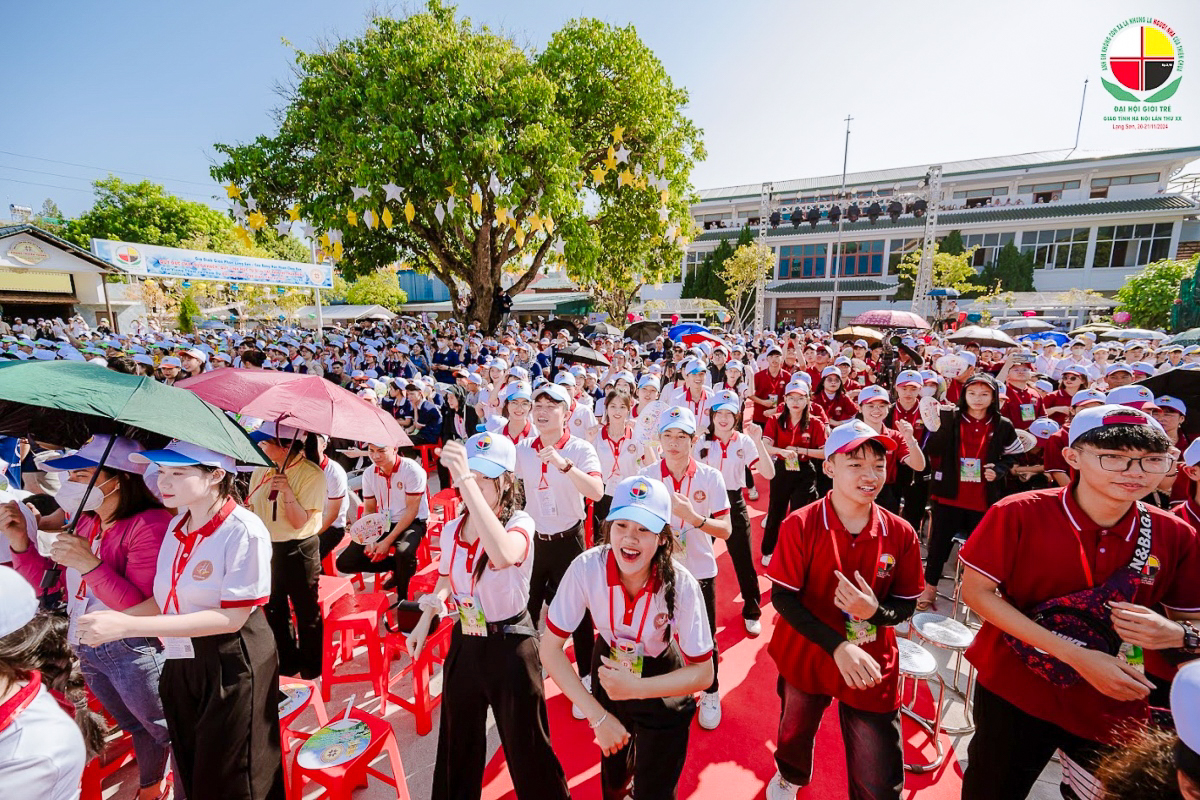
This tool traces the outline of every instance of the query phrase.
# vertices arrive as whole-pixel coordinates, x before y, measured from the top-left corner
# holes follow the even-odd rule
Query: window
[[[843,243],[841,261],[842,267],[840,277],[849,277],[871,275],[882,275],[884,244],[883,240],[862,242],[852,241]]]
[[[1080,268],[1084,266],[1090,228],[1075,228],[1024,232],[1022,236],[1021,252],[1025,253],[1032,252],[1034,256],[1034,268]]]
[[[1076,189],[1080,188],[1080,180],[1062,182],[1034,184],[1030,184],[1019,186],[1018,190],[1018,194],[1040,193]]]
[[[975,189],[958,191],[954,192],[953,197],[959,199],[986,198],[996,196],[1005,196],[1009,194],[1009,187],[994,187],[996,188]]]
[[[1145,223],[1136,225],[1106,226],[1097,228],[1097,241],[1093,265],[1097,267],[1129,267],[1142,266],[1166,258],[1169,252],[1173,223]]]
[[[1160,178],[1160,172],[1131,175],[1096,178],[1091,181],[1090,198],[1107,198],[1109,187],[1136,184],[1150,184],[1157,183]]]
[[[979,268],[987,264],[994,263],[1000,249],[1010,242],[1015,242],[1015,232],[998,233],[970,234],[962,236],[965,248],[978,247],[972,257],[972,265]]]
[[[780,279],[794,278],[819,278],[825,276],[825,266],[828,244],[809,244],[805,245],[784,246],[780,248],[780,263],[778,275]]]

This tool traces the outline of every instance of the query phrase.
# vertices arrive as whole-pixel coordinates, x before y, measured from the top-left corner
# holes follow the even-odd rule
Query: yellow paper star
[[[647,185],[647,180],[644,174],[637,177],[634,183],[634,187],[638,189],[646,189],[648,184]]]
[[[502,225],[507,223],[509,219],[508,210],[506,207],[501,206],[497,207],[495,216],[498,223]]]
[[[232,182],[224,187],[227,193],[227,197],[232,199],[233,198],[241,196],[241,189]]]
[[[332,255],[335,261],[341,261],[343,254],[343,247],[342,242],[338,241],[338,242],[333,243],[332,250]]]
[[[253,247],[253,241],[246,230],[243,228],[239,227],[235,229],[235,234],[239,240],[241,242],[248,248]]]
[[[542,230],[543,224],[543,218],[535,211],[529,218],[531,232]]]
[[[611,170],[615,168],[617,162],[613,148],[610,146],[607,151],[607,155],[603,162],[607,169]]]
[[[576,183],[577,189],[582,189],[584,184],[584,178],[580,177]]]
[[[662,190],[660,193],[660,200],[662,204],[666,205],[669,201],[670,194],[669,190]]]
[[[410,200],[407,200],[405,206],[404,211],[405,217],[408,223],[412,222],[415,216],[415,208]]]
[[[300,216],[300,208],[297,203],[287,210],[287,212],[291,221],[297,221]]]
[[[543,224],[543,228],[546,234],[549,235],[553,233],[555,223],[551,216],[547,215],[544,219]]]
[[[389,209],[385,206],[380,218],[385,228],[390,229],[393,224],[393,217]]]
[[[478,214],[482,212],[482,194],[477,190],[470,195],[470,204],[473,212]]]
[[[517,228],[515,231],[514,238],[517,243],[518,247],[523,246],[525,241],[526,235],[523,229]]]
[[[612,137],[615,142],[619,142],[623,141],[623,134],[625,130],[624,126],[617,125],[619,126],[615,126],[612,132]]]
[[[262,213],[258,211],[254,211],[247,215],[246,222],[247,226],[254,230],[259,230],[265,227],[267,220],[266,216]]]
[[[607,170],[602,166],[598,166],[590,171],[595,185],[599,185],[603,183],[607,174]]]
[[[318,236],[318,243],[322,250],[329,251],[331,248],[330,240],[327,233],[323,233]]]
[[[358,223],[358,218],[357,213],[352,209],[348,209],[346,215],[347,223],[352,227],[356,227]]]
[[[627,170],[623,170],[618,173],[618,186],[621,187],[633,184],[633,175]]]

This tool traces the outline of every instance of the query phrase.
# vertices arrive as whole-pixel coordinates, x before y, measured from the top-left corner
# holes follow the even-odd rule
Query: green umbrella
[[[177,438],[233,457],[244,463],[270,467],[271,463],[242,428],[219,409],[186,390],[163,385],[148,377],[119,373],[94,364],[74,361],[16,361],[0,364],[0,434],[30,437],[37,441],[60,447],[80,447],[92,434],[107,433],[126,435],[152,447],[162,446],[169,439]]]
[[[1200,344],[1200,327],[1189,329],[1174,335],[1163,344],[1177,344],[1187,346],[1187,345]]]

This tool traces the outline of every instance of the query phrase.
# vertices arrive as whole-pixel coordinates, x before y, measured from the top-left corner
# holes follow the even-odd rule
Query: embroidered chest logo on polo
[[[706,492],[698,489],[693,494],[693,500],[698,503],[703,503],[707,496]]]
[[[745,454],[744,452],[744,448],[739,447],[735,452],[736,458],[740,459],[744,458]]]
[[[660,630],[666,627],[671,619],[666,612],[661,612],[655,616],[654,625],[656,630]]]
[[[877,577],[881,578],[885,578],[894,570],[895,564],[895,558],[890,554],[885,553],[880,556],[877,567]]]
[[[203,560],[196,564],[192,572],[192,578],[196,581],[203,581],[211,577],[214,571],[214,566],[211,560]]]

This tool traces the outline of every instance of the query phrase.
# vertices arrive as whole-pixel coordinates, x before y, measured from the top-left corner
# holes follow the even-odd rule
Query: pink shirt
[[[103,562],[81,578],[76,570],[67,570],[67,589],[72,598],[83,589],[90,598],[87,611],[102,607],[122,611],[136,605],[152,595],[159,550],[172,516],[166,509],[151,509],[114,523],[100,538],[98,546],[93,541],[101,529],[94,514],[85,514],[76,528],[77,534],[93,543],[93,550]],[[14,568],[34,586],[39,586],[44,570],[55,565],[53,561],[40,555],[32,541],[24,553],[13,553]]]

